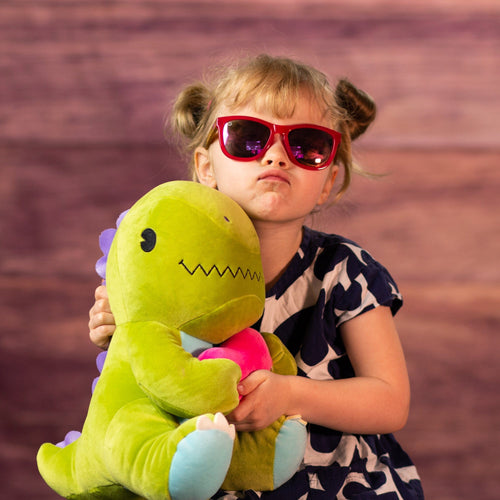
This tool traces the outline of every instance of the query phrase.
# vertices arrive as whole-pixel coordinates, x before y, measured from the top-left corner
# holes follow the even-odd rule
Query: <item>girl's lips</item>
[[[289,184],[289,180],[287,176],[281,171],[277,170],[270,170],[261,174],[258,178],[259,181],[265,180],[266,181],[284,182]]]

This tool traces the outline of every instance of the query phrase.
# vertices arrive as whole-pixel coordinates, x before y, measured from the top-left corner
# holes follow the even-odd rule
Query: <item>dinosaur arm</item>
[[[261,334],[265,340],[272,358],[273,364],[272,371],[279,374],[286,375],[297,375],[297,369],[295,360],[293,356],[276,335],[270,333],[262,332]]]
[[[125,325],[129,360],[137,383],[152,401],[164,410],[175,415],[185,418],[200,414],[217,412],[228,413],[238,405],[239,398],[236,386],[241,377],[241,370],[237,364],[227,359],[219,359],[200,361],[182,348],[180,332],[157,322],[144,322]]]

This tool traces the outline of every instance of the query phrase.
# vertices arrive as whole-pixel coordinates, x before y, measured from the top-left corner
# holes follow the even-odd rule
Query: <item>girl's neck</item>
[[[272,223],[265,221],[253,221],[260,243],[263,269],[266,286],[267,291],[278,281],[300,246],[303,232],[302,228],[303,220],[286,223]]]

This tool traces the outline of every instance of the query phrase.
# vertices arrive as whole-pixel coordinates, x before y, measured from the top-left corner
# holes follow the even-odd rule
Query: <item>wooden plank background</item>
[[[380,109],[377,123],[357,147],[360,161],[375,172],[391,174],[376,182],[357,178],[348,196],[338,205],[312,218],[315,227],[341,233],[360,242],[392,271],[407,301],[397,319],[412,376],[413,398],[411,418],[398,437],[417,463],[428,499],[497,499],[500,485],[498,370],[498,332],[500,325],[500,245],[499,228],[500,4],[494,0],[456,1],[256,1],[251,2],[191,1],[4,0],[0,5],[0,291],[0,471],[5,499],[56,499],[39,477],[33,459],[42,440],[58,441],[67,430],[80,428],[87,406],[97,350],[87,339],[87,314],[97,280],[92,267],[99,256],[97,234],[113,224],[117,214],[155,184],[185,176],[183,163],[170,137],[164,138],[163,120],[177,91],[185,83],[199,77],[210,66],[241,54],[264,52],[289,55],[312,63],[334,78],[346,75],[375,97]]]

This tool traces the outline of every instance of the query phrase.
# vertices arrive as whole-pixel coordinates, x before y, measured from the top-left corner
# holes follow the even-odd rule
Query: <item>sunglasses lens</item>
[[[249,120],[239,119],[228,121],[224,126],[222,133],[223,144],[227,152],[231,155],[237,158],[252,158],[258,156],[265,146],[270,136],[270,130],[266,125]]]
[[[288,142],[296,160],[301,164],[310,167],[319,167],[323,166],[330,156],[333,148],[333,137],[325,131],[312,128],[298,128],[290,131],[288,135]]]

